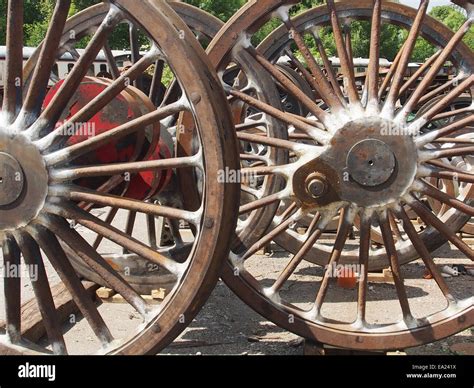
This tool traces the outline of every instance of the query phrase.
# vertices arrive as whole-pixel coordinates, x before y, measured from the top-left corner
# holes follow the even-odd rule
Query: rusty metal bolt
[[[326,181],[322,178],[311,178],[307,184],[307,190],[310,195],[314,198],[320,198],[326,194],[327,190],[327,185]]]

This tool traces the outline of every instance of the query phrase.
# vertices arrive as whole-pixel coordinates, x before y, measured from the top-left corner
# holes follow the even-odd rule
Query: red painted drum
[[[104,108],[87,122],[73,123],[64,126],[65,146],[79,143],[91,137],[101,134],[146,114],[156,109],[147,96],[135,87],[129,85]],[[168,144],[160,138],[160,124],[156,123],[123,138],[111,140],[108,144],[78,159],[76,165],[96,165],[118,163],[130,161],[148,161],[171,157],[172,153]],[[114,178],[114,184],[109,184],[112,179],[98,178],[89,178],[78,181],[81,186],[103,191],[107,191],[127,197],[139,200],[149,199],[160,191],[170,179],[171,171],[155,170],[157,171],[146,171],[129,175],[125,174],[120,181]],[[92,100],[104,91],[112,83],[109,79],[93,77],[85,77],[83,81],[71,99],[58,122],[57,127],[66,123]],[[43,109],[49,105],[64,81],[62,79],[50,89],[44,101]]]

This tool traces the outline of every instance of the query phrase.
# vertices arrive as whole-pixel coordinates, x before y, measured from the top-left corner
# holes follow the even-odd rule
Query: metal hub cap
[[[11,204],[17,200],[22,193],[24,185],[24,175],[21,167],[17,160],[8,153],[0,152],[0,206],[6,206]]]
[[[409,136],[388,134],[382,129],[393,127],[392,123],[377,117],[369,117],[349,122],[335,133],[328,147],[321,155],[300,167],[293,176],[293,188],[296,198],[308,208],[320,208],[342,201],[352,203],[361,207],[376,207],[385,206],[401,198],[412,185],[416,174],[417,166],[417,153],[413,139]],[[322,182],[314,181],[314,176],[323,182],[327,182],[327,186],[321,191]],[[313,190],[320,191],[315,196]]]
[[[48,173],[42,156],[35,145],[28,140],[25,136],[18,134],[12,137],[0,132],[0,231],[11,231],[25,226],[38,215],[44,205],[48,190]]]
[[[395,156],[391,149],[382,141],[374,139],[368,139],[359,142],[352,147],[347,157],[347,170],[355,181],[364,186],[374,187],[382,184],[389,180],[395,169],[396,161]]]

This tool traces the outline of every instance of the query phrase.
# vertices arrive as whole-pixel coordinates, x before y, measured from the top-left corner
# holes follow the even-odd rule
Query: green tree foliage
[[[457,9],[460,7],[452,6],[439,6],[433,8],[429,15],[440,21],[452,30],[457,32],[466,20],[466,16]],[[464,39],[464,42],[474,51],[474,26],[471,26]]]
[[[193,5],[208,12],[222,20],[226,21],[240,9],[246,2],[246,0],[185,0],[186,3]]]
[[[27,46],[35,46],[44,39],[54,8],[56,1],[54,0],[24,0],[24,44]],[[6,38],[6,22],[7,6],[8,0],[0,0],[0,11],[3,16],[0,20],[0,44],[5,46]],[[100,0],[72,0],[69,14],[72,15],[92,5],[100,2]]]
[[[44,15],[42,13],[41,1],[35,0],[24,0],[24,6],[25,10],[24,15],[24,21],[27,27],[29,26],[42,23],[44,19]],[[6,22],[7,8],[8,0],[0,0],[0,9],[1,15],[3,15],[0,19],[0,41],[3,46],[6,41]],[[27,33],[25,30],[25,34]]]
[[[55,0],[24,0],[25,8],[25,16],[24,43],[28,46],[37,46],[44,37],[54,8]],[[209,12],[225,22],[241,7],[245,4],[247,0],[185,0],[186,2]],[[393,25],[384,25],[382,29],[381,44],[381,57],[393,60],[407,35],[407,31]],[[370,45],[370,22],[352,22],[352,43],[355,57],[368,57]],[[458,7],[452,6],[437,6],[430,11],[430,15],[443,23],[453,31],[457,31],[467,19]],[[110,39],[110,44],[113,49],[129,49],[128,25],[121,25]],[[416,43],[412,59],[414,61],[424,61],[434,53],[436,48],[421,37]],[[277,19],[271,19],[254,35],[254,43],[260,42],[270,33],[281,25],[281,21]],[[323,28],[320,34],[330,56],[337,55],[332,32],[330,28]],[[323,4],[324,0],[303,0],[292,9],[290,14],[294,15],[300,13],[315,6]],[[100,0],[72,0],[70,16],[92,5],[100,2]],[[6,17],[1,17],[0,22],[0,44],[4,45],[6,38]],[[474,27],[471,27],[464,40],[470,48],[474,50]],[[7,0],[0,0],[0,10],[6,16]],[[314,52],[314,42],[308,39],[308,43]],[[82,47],[86,44],[86,40],[80,43]]]
[[[440,21],[453,31],[457,32],[466,20],[466,16],[455,6],[437,6],[432,9],[429,14],[432,17]],[[437,48],[424,39],[423,38],[419,38],[416,43],[412,58],[413,61],[421,62],[424,61],[436,52]],[[464,39],[464,41],[470,48],[474,50],[474,27],[471,27]]]

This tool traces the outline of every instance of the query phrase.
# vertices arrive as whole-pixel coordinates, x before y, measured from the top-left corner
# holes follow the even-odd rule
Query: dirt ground
[[[172,345],[163,352],[168,354],[239,355],[304,355],[304,343],[303,339],[273,324],[256,313],[231,292],[221,280],[206,305],[193,322]],[[436,308],[439,304],[433,281],[421,279],[425,268],[420,261],[404,266],[405,276],[411,303],[416,304],[420,313],[420,307],[427,312]],[[431,344],[404,350],[408,355],[435,355],[474,354],[474,327],[449,338]],[[373,299],[377,298],[379,302],[372,308],[380,310],[377,316],[381,322],[386,318],[391,318],[399,312],[398,301],[393,298],[393,286],[382,284],[373,284],[370,292]],[[474,295],[474,278],[470,276],[462,276],[455,278],[450,278],[446,281],[456,289],[459,297]],[[327,312],[331,315],[340,317],[349,307],[349,303],[341,299],[342,291],[334,297]],[[310,277],[302,266],[295,278],[301,282],[307,281]],[[447,256],[457,252],[452,247],[446,246],[437,253]],[[309,287],[300,294],[300,300],[309,299],[314,293]],[[263,261],[256,255],[252,260],[253,271]],[[446,258],[441,260],[437,259],[437,264],[442,265],[453,262],[453,258]],[[280,254],[282,261],[286,263],[287,254]],[[275,260],[278,260],[278,254],[274,254]],[[307,263],[306,270],[312,266]],[[268,268],[264,269],[268,276]]]
[[[277,326],[263,318],[246,305],[228,289],[221,280],[206,305],[194,321],[171,346],[164,350],[164,354],[205,355],[304,355],[304,343],[303,339]],[[471,344],[469,348],[474,349],[474,330],[471,328],[452,337],[438,342],[406,350],[407,355],[440,355],[465,354],[451,349],[453,344]]]
[[[223,282],[219,281],[209,300],[190,326],[183,332],[175,342],[163,351],[164,354],[241,355],[304,355],[303,339],[278,327],[256,313],[231,292]],[[423,279],[424,267],[419,260],[402,267],[411,307],[421,316],[443,308],[443,298],[434,281]],[[303,308],[314,298],[315,286],[322,276],[322,268],[309,263],[303,262],[282,292],[285,297]],[[393,285],[373,283],[369,288],[370,311],[373,323],[383,323],[396,320],[400,314],[400,309]],[[98,308],[115,337],[120,338],[126,337],[141,325],[141,319],[129,305],[104,303]],[[435,343],[406,350],[408,354],[421,355],[474,354],[474,330],[472,328],[449,338]],[[65,337],[70,354],[87,354],[93,352],[98,346],[97,340],[85,320],[78,316],[69,323]],[[278,251],[267,255],[257,255],[251,258],[247,264],[249,271],[269,284],[274,279],[289,260],[288,253]],[[348,301],[355,298],[357,290],[348,290],[331,286],[324,313],[327,316],[350,322],[354,312],[354,304]],[[448,284],[458,298],[467,298],[474,295],[474,277],[466,275],[446,279]],[[452,263],[470,263],[465,259],[461,259],[458,251],[450,245],[446,245],[436,253],[436,263],[440,266]],[[26,280],[23,284],[23,301],[32,297],[31,285]],[[58,276],[48,267],[51,285],[58,282]],[[0,320],[4,317],[3,302],[0,297]]]

